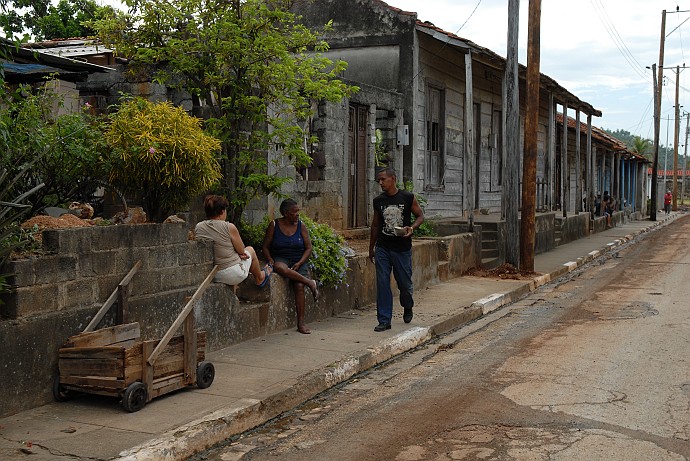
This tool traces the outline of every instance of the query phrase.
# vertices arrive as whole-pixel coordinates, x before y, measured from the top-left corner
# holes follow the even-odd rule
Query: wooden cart
[[[140,265],[139,261],[121,282],[82,333],[71,337],[59,350],[58,367],[59,371],[54,381],[53,393],[56,400],[61,401],[68,399],[73,392],[81,392],[119,397],[125,409],[131,412],[139,411],[148,401],[159,396],[193,384],[203,389],[211,385],[216,374],[213,364],[205,360],[206,335],[204,331],[195,332],[193,309],[196,302],[211,282],[218,268],[214,268],[187,303],[161,340],[142,341],[140,337],[139,323],[127,323],[127,301],[130,291],[130,282]],[[118,300],[118,325],[93,331],[116,300]],[[179,327],[183,325],[183,335],[174,336]]]

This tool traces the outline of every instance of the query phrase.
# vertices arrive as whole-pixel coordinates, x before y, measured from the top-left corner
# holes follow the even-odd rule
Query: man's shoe
[[[409,323],[412,321],[413,317],[413,312],[412,308],[405,308],[404,310],[403,317],[404,323]]]
[[[391,329],[391,324],[387,324],[379,323],[375,328],[374,326],[374,331],[379,332],[380,332]]]

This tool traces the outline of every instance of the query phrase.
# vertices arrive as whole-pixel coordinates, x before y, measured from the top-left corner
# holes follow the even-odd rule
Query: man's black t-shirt
[[[408,237],[399,237],[395,235],[394,227],[399,227],[410,226],[412,222],[411,217],[411,207],[413,202],[414,196],[411,192],[399,189],[395,195],[391,196],[383,193],[376,197],[373,201],[374,210],[381,213],[382,221],[378,236],[377,235],[376,245],[394,251],[406,251],[411,249],[412,245],[412,239]]]

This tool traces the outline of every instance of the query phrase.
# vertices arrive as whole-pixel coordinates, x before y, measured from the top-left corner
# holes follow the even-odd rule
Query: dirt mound
[[[472,268],[466,275],[481,277],[505,279],[518,280],[532,279],[537,276],[542,275],[535,272],[520,270],[508,263],[504,263],[496,268],[489,270],[478,268]]]
[[[21,227],[25,229],[30,229],[38,225],[39,230],[48,229],[79,228],[77,227],[88,227],[93,225],[93,223],[87,220],[80,219],[80,218],[71,214],[64,214],[59,217],[41,216],[35,216],[21,224]]]

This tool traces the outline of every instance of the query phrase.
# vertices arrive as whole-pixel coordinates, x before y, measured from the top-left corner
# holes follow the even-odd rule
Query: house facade
[[[392,117],[398,125],[391,128],[389,119],[385,128],[401,183],[408,183],[425,200],[427,217],[442,219],[466,219],[476,213],[504,214],[506,200],[517,200],[504,194],[505,157],[523,152],[506,152],[505,131],[506,102],[504,84],[506,60],[492,51],[418,19],[416,13],[403,11],[379,0],[306,0],[295,2],[294,9],[308,26],[318,28],[332,20],[332,28],[324,37],[330,46],[327,57],[349,62],[343,77],[354,84],[399,94],[401,118]],[[636,157],[599,130],[592,134],[592,118],[602,116],[600,112],[545,75],[541,75],[537,173],[537,211],[567,213],[583,212],[589,201],[582,199],[603,192],[605,183],[612,190],[619,187],[621,194],[630,184],[643,185],[626,191],[630,198],[626,201],[642,212],[644,185],[641,163],[645,160]],[[364,201],[358,193],[357,202],[369,204],[378,190],[374,182],[375,160],[374,132],[383,120],[370,114],[380,111],[368,92],[344,102],[350,115],[369,111],[365,162],[364,184],[356,190],[370,193]],[[340,137],[342,145],[324,156],[324,172],[334,165],[342,182],[360,169],[352,163],[350,135],[331,133],[330,137]],[[337,221],[346,229],[369,225],[371,209],[365,222],[346,218],[352,214],[351,190],[343,187],[342,208],[330,207],[330,214],[345,216]],[[308,213],[313,214],[309,197],[298,191],[313,187],[301,184],[306,178],[299,178],[293,187]],[[521,66],[519,74],[521,120],[525,109],[525,68]],[[565,112],[577,127],[562,126]],[[347,123],[351,128],[359,119]]]

